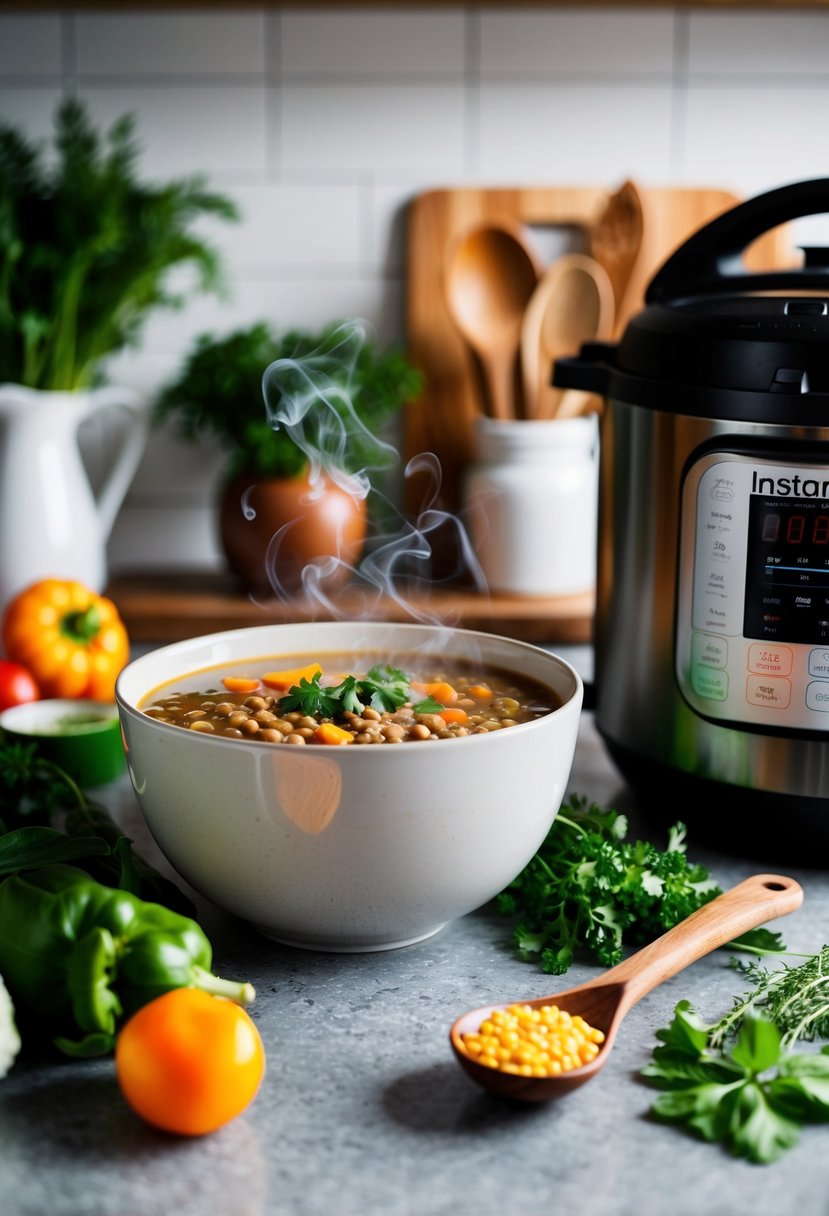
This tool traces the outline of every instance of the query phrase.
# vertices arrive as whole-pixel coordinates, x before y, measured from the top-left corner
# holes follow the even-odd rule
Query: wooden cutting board
[[[570,248],[587,250],[590,231],[619,183],[610,187],[544,186],[438,189],[419,194],[410,204],[407,233],[407,327],[410,358],[425,376],[425,390],[420,400],[405,409],[404,454],[407,460],[426,451],[436,455],[443,479],[437,489],[430,473],[408,478],[405,491],[405,507],[414,516],[428,503],[454,514],[461,508],[463,473],[472,457],[473,424],[480,411],[477,369],[447,310],[443,278],[447,250],[461,232],[478,221],[498,219],[520,223],[537,245],[545,236],[566,236]],[[624,299],[624,312],[616,321],[616,334],[642,305],[647,284],[663,260],[702,224],[741,201],[733,194],[717,188],[646,188],[638,185],[643,211],[643,239]],[[785,229],[779,229],[758,241],[747,259],[752,265],[776,266],[792,260]]]

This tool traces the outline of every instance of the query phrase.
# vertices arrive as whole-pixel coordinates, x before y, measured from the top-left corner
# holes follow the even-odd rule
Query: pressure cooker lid
[[[829,179],[817,179],[780,188],[736,206],[699,230],[664,263],[647,288],[645,309],[631,319],[618,343],[586,343],[577,357],[557,360],[552,377],[556,386],[581,388],[632,404],[707,416],[826,425],[829,418],[829,249],[804,248],[801,266],[753,273],[747,269],[742,254],[760,235],[801,216],[829,212]]]

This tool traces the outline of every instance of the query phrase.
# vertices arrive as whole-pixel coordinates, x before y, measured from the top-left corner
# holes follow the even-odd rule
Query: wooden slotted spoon
[[[518,224],[488,221],[474,226],[462,233],[449,251],[445,271],[445,286],[448,308],[457,327],[483,368],[486,388],[484,402],[485,412],[497,419],[519,418],[524,410],[516,394],[517,359],[524,311],[537,283],[540,271],[538,259],[524,238]]]
[[[652,943],[603,974],[579,986],[550,996],[519,1002],[534,1008],[552,1004],[582,1018],[605,1034],[605,1040],[595,1060],[576,1069],[550,1077],[525,1077],[482,1065],[465,1051],[462,1035],[478,1031],[482,1021],[494,1011],[518,1002],[510,1001],[466,1012],[454,1022],[450,1032],[451,1047],[465,1072],[482,1087],[498,1095],[527,1102],[541,1102],[563,1096],[595,1076],[606,1062],[625,1013],[652,989],[708,953],[769,920],[795,911],[803,901],[803,889],[792,878],[771,874],[761,874],[750,877],[708,903]]]

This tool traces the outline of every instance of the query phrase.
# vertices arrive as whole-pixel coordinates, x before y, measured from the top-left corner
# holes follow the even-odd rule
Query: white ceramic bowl
[[[122,672],[115,687],[132,783],[153,837],[176,870],[201,894],[275,939],[309,949],[367,952],[416,942],[488,901],[521,871],[545,837],[563,800],[574,754],[583,689],[579,676],[564,660],[534,646],[488,634],[430,626],[354,622],[263,626],[210,635],[170,645],[132,661]],[[155,721],[137,707],[154,688],[201,668],[270,656],[367,650],[390,655],[418,651],[481,661],[539,681],[558,694],[563,706],[535,721],[488,734],[423,745],[412,743],[391,747],[284,746],[207,736]]]

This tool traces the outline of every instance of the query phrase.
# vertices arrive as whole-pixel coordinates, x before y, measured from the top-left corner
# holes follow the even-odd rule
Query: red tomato
[[[40,691],[34,679],[28,669],[21,664],[6,660],[0,659],[0,712],[13,706],[33,701],[40,699]]]

